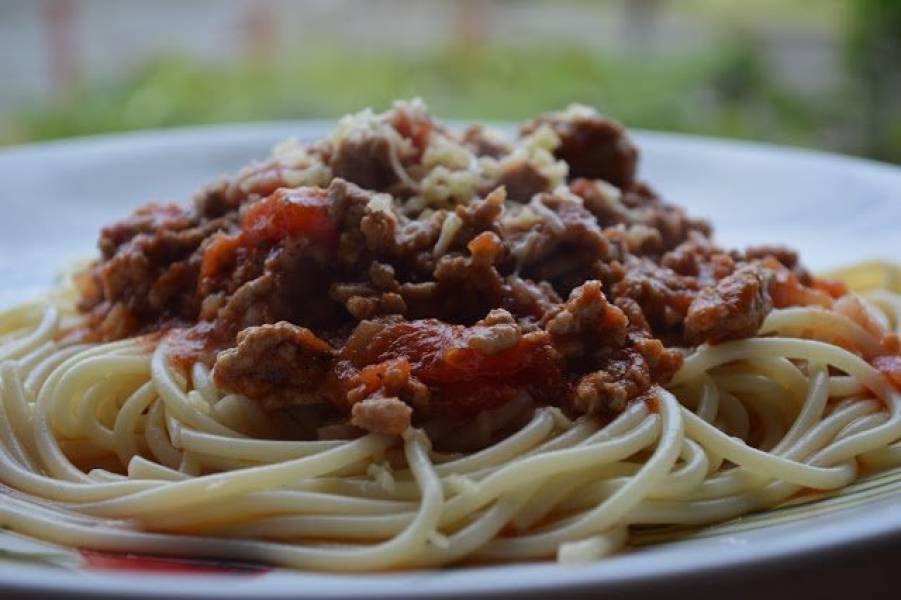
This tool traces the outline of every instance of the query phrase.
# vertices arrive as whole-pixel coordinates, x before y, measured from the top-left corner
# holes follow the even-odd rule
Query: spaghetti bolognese
[[[312,570],[360,571],[437,566],[465,561],[594,560],[629,544],[629,527],[652,524],[709,524],[780,504],[806,490],[840,490],[866,470],[901,464],[901,297],[886,288],[858,296],[839,281],[813,277],[789,248],[761,247],[728,251],[714,244],[709,224],[666,202],[636,177],[637,151],[621,126],[580,105],[525,123],[516,141],[480,126],[456,132],[435,121],[417,100],[378,114],[367,111],[344,118],[330,137],[313,143],[285,142],[269,158],[203,190],[190,205],[150,204],[100,232],[100,258],[77,270],[48,297],[0,314],[0,518],[6,528],[55,543],[102,550],[248,560]]]

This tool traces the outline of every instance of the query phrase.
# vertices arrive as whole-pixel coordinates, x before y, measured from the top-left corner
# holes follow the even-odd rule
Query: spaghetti
[[[593,295],[626,289],[604,282],[594,293],[587,276],[571,284],[545,270],[542,279],[577,291],[527,328],[511,302],[512,317],[447,319],[439,333],[452,342],[431,350],[437,326],[426,319],[377,321],[393,301],[383,294],[358,322],[383,324],[357,351],[373,360],[355,363],[329,341],[290,328],[292,379],[231,379],[220,374],[254,337],[241,333],[232,347],[205,333],[227,321],[228,287],[212,276],[230,261],[253,262],[255,249],[266,246],[266,261],[273,262],[275,240],[297,234],[321,248],[343,243],[326,218],[325,193],[284,200],[282,186],[326,185],[339,170],[343,139],[367,143],[391,126],[384,167],[392,176],[369,169],[355,179],[381,196],[367,196],[368,215],[398,212],[397,197],[417,207],[420,222],[447,209],[488,181],[515,188],[522,183],[503,171],[511,164],[529,165],[558,196],[579,195],[581,182],[562,190],[558,159],[586,168],[565,143],[567,130],[558,123],[514,150],[489,137],[449,147],[450,132],[421,130],[404,111],[379,119],[367,113],[361,124],[346,120],[327,150],[291,146],[274,164],[249,169],[237,187],[258,192],[241,200],[241,225],[216,230],[203,242],[204,306],[190,308],[215,318],[185,319],[183,312],[116,303],[109,280],[100,292],[80,273],[47,298],[0,313],[0,522],[10,530],[64,545],[110,551],[245,560],[311,570],[362,571],[436,566],[469,561],[515,561],[554,557],[566,563],[594,560],[628,546],[630,526],[657,524],[707,525],[778,505],[806,490],[839,490],[856,480],[861,472],[901,464],[901,365],[897,345],[901,327],[901,295],[883,287],[889,267],[869,265],[842,275],[849,281],[878,281],[860,297],[828,282],[807,279],[775,251],[749,255],[694,291],[690,303],[699,344],[685,330],[686,315],[664,332],[650,307],[637,301],[648,321],[640,332],[632,303],[600,304]],[[719,283],[736,273],[735,286],[750,267],[769,270],[767,306],[751,332],[735,334],[734,322],[748,315],[729,314],[729,329],[710,329],[707,311],[725,311],[729,292]],[[576,308],[587,298],[604,311],[603,328],[590,330],[590,339],[620,336],[610,320],[627,319],[630,338],[604,339],[603,357],[589,367],[568,348],[575,342],[547,323],[584,316]],[[566,229],[573,220],[558,204],[534,195],[508,211],[530,231]],[[468,249],[475,257],[482,251],[468,215],[439,221],[428,251],[432,257],[463,252],[450,239],[469,231]],[[354,367],[353,385],[310,384],[309,364],[340,359]],[[495,268],[538,277],[528,236],[512,236],[511,263]],[[630,186],[621,164],[605,162],[594,190]],[[249,367],[252,374],[267,373],[285,354],[285,346],[268,346]],[[604,371],[607,396],[578,396],[587,376]],[[647,207],[633,200],[617,205],[623,214],[654,223]],[[491,403],[480,389],[500,381],[513,393]],[[269,204],[285,201],[297,220],[282,212],[254,221]],[[142,233],[184,215],[155,212]],[[649,234],[633,223],[607,235],[645,237]],[[622,382],[647,362],[647,386]],[[670,374],[654,371],[652,361],[677,360]],[[577,108],[565,126],[598,117]],[[325,390],[341,390],[337,407],[322,400]],[[505,352],[530,367],[528,373],[508,365]],[[100,244],[107,264],[123,255]],[[356,407],[368,402],[379,410],[363,418]],[[424,189],[443,177],[457,187]],[[612,381],[618,359],[631,370]],[[579,337],[576,353],[598,350]],[[620,241],[641,256],[641,240]],[[583,143],[579,157],[603,154]],[[708,247],[701,271],[716,263]],[[377,337],[404,325],[403,336]],[[687,233],[673,247],[698,241]],[[667,349],[648,333],[669,337]],[[363,300],[346,304],[353,314]],[[401,413],[402,431],[391,431]],[[542,205],[525,215],[521,206]]]

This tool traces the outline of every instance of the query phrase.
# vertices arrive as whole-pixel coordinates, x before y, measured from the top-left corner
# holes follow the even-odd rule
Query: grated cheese
[[[451,212],[444,220],[439,237],[434,247],[434,256],[437,258],[445,254],[457,233],[462,226],[463,222],[455,212]]]

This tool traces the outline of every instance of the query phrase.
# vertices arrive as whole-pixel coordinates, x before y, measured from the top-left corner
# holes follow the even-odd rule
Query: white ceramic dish
[[[363,576],[331,575],[273,571],[260,575],[142,574],[50,568],[0,560],[0,591],[5,597],[152,598],[482,598],[546,596],[645,596],[740,597],[794,597],[813,592],[828,598],[852,589],[865,596],[885,590],[901,552],[901,472],[862,483],[840,496],[811,506],[745,519],[694,538],[646,547],[581,568],[533,564]],[[19,301],[46,289],[57,269],[67,261],[92,252],[99,227],[152,200],[185,200],[206,182],[267,154],[273,142],[291,136],[313,139],[329,129],[326,123],[302,122],[201,128],[120,135],[29,146],[0,152],[0,307]],[[714,222],[718,240],[729,247],[765,243],[787,244],[800,250],[806,264],[817,271],[871,258],[901,260],[901,168],[827,154],[760,145],[643,132],[635,136],[642,151],[641,175],[667,198]]]

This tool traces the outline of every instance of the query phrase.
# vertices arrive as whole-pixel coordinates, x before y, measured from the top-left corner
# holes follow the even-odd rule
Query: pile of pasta
[[[525,427],[486,448],[466,455],[437,452],[424,432],[411,427],[400,438],[371,434],[351,440],[297,441],[271,439],[272,419],[249,399],[218,391],[203,363],[182,372],[170,362],[164,342],[152,349],[146,340],[132,339],[103,344],[65,344],[57,341],[79,321],[72,289],[64,285],[45,298],[0,313],[0,521],[8,529],[56,544],[109,551],[243,560],[311,570],[360,571],[436,566],[467,561],[513,561],[556,557],[564,563],[594,560],[628,546],[630,526],[656,524],[705,525],[778,505],[806,490],[840,490],[868,471],[901,465],[901,394],[870,360],[881,353],[882,338],[901,328],[898,270],[888,265],[870,263],[838,274],[861,293],[861,315],[810,307],[773,310],[755,338],[699,347],[689,353],[671,384],[606,423],[589,416],[571,420],[557,408],[539,407]]]

